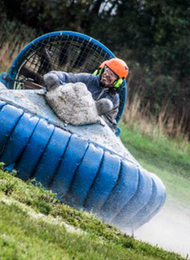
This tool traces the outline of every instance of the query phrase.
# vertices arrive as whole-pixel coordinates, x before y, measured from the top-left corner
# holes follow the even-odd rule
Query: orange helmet
[[[126,63],[122,60],[118,58],[112,58],[112,59],[104,61],[99,67],[100,68],[102,68],[106,66],[110,68],[119,78],[124,80],[127,76],[129,72],[129,69]]]

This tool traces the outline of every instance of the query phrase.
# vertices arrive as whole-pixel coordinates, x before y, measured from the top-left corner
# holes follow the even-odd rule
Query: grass
[[[150,137],[137,131],[133,130],[125,125],[122,121],[120,124],[121,132],[121,138],[123,143],[128,149],[144,168],[151,172],[155,173],[161,178],[165,185],[167,190],[168,196],[167,201],[177,201],[185,207],[187,207],[187,203],[190,199],[190,194],[189,190],[190,184],[190,162],[189,157],[190,155],[189,148],[182,146],[176,144],[178,143],[168,138],[164,137],[154,140]]]
[[[138,259],[146,260],[163,259],[184,259],[181,256],[152,246],[147,243],[142,243],[129,236],[123,234],[113,227],[105,224],[101,222],[92,215],[84,212],[78,211],[68,206],[58,202],[54,194],[45,190],[41,187],[36,187],[30,182],[25,183],[11,174],[0,170],[0,248],[0,259],[14,260],[35,259],[99,259],[116,259],[120,260],[125,259],[129,259],[133,260]]]
[[[134,156],[142,160],[145,160],[148,164],[152,164],[159,167],[161,170],[165,170],[172,171],[174,175],[179,175],[188,179],[190,179],[190,174],[189,170],[190,168],[190,162],[189,158],[190,154],[190,146],[188,143],[186,146],[180,145],[180,143],[170,139],[165,136],[161,138],[154,139],[147,135],[134,130],[128,127],[125,127],[124,123],[120,123],[121,130],[121,138],[123,142],[129,149]]]

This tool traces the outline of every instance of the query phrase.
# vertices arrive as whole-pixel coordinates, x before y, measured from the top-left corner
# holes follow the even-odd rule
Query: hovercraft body
[[[49,107],[44,97],[43,89],[39,90],[23,90],[11,89],[12,81],[6,84],[9,89],[0,90],[0,161],[5,163],[6,169],[10,170],[15,169],[19,178],[25,181],[35,178],[36,181],[41,183],[45,189],[49,189],[56,193],[60,201],[76,208],[95,213],[98,217],[106,222],[114,225],[124,231],[137,229],[152,218],[161,208],[165,201],[166,195],[166,191],[162,182],[156,175],[145,170],[123,145],[119,137],[114,134],[107,125],[103,125],[98,123],[90,125],[78,126],[74,126],[66,124],[59,119]],[[22,76],[20,72],[26,71],[26,58],[27,54],[33,60],[36,54],[36,49],[32,52],[28,46],[19,56],[15,61],[7,78],[11,77],[17,80]],[[93,52],[95,44],[99,46],[95,48],[99,54],[103,52],[98,48],[104,49],[104,55],[113,56],[113,54],[96,41],[89,41],[88,37],[80,34],[68,32],[62,33],[53,33],[53,39],[59,35],[64,35],[68,42],[68,37],[74,38],[74,44],[72,47],[76,45],[76,37],[88,39],[88,45],[93,42]],[[122,91],[121,105],[118,117],[118,122],[123,111],[126,95],[126,89]],[[50,37],[46,35],[43,39],[46,43]],[[54,46],[54,41],[50,41],[50,45]],[[40,38],[37,42],[39,47]],[[26,72],[31,72],[31,68]]]

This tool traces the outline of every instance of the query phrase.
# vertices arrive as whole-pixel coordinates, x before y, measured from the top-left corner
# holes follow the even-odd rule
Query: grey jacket
[[[115,132],[117,125],[116,118],[118,113],[119,103],[119,96],[116,92],[116,94],[109,93],[111,92],[101,87],[100,82],[100,75],[95,75],[87,73],[78,73],[76,74],[63,72],[61,71],[52,71],[47,74],[51,73],[57,76],[56,77],[59,81],[57,85],[61,85],[65,83],[72,83],[83,82],[91,93],[94,100],[98,100],[102,98],[107,98],[112,101],[113,105],[113,109],[104,115],[102,116],[111,129]]]

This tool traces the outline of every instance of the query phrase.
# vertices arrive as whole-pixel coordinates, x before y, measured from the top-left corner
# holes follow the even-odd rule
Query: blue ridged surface
[[[63,133],[62,130],[58,128],[54,128],[54,131],[48,144],[47,145],[43,155],[37,166],[33,175],[33,176],[38,182],[43,183],[44,187],[49,187],[55,173],[56,172],[60,162],[62,158],[62,156],[66,148],[68,141],[69,136],[71,135],[66,132],[63,137]],[[44,171],[45,167],[47,169]]]
[[[51,188],[55,193],[57,193],[60,199],[65,200],[63,199],[71,188],[71,185],[73,181],[74,175],[75,177],[76,172],[81,164],[84,154],[88,146],[88,143],[75,135],[71,135],[68,141],[67,147],[66,148],[63,154],[60,164],[54,177],[52,181]]]
[[[122,229],[136,229],[151,219],[159,210],[164,203],[166,194],[164,186],[159,178],[153,174],[149,173],[144,169],[116,154],[111,152],[104,148],[80,137],[50,123],[46,120],[33,115],[5,102],[0,101],[0,161],[4,162],[7,168],[15,168],[18,172],[18,177],[25,181],[34,178],[44,186],[44,188],[49,189],[58,194],[58,198],[63,202],[80,209],[94,212],[102,219]]]

